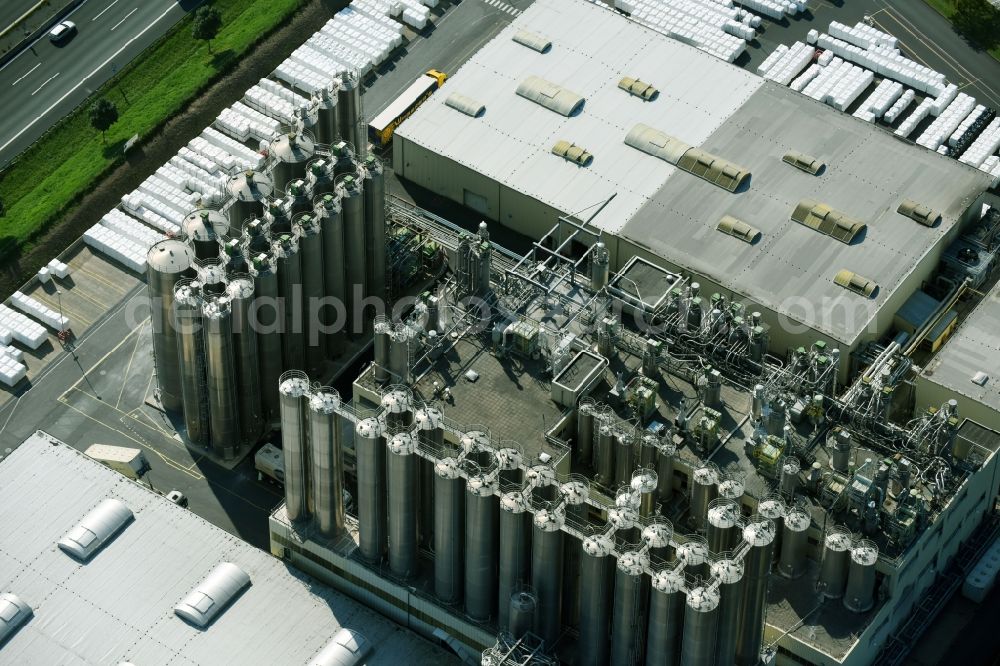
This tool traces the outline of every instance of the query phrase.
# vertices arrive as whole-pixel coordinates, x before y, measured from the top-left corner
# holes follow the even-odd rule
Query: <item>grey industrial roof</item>
[[[998,283],[959,326],[948,342],[926,366],[923,373],[925,379],[1000,412],[1000,283]],[[988,377],[982,386],[972,381],[979,371]]]
[[[475,120],[444,106],[446,95],[432,96],[396,134],[566,213],[579,213],[617,194],[592,224],[634,241],[674,264],[701,274],[761,304],[851,345],[918,261],[943,239],[957,218],[988,185],[988,175],[930,151],[904,143],[883,130],[634,23],[598,5],[579,0],[538,0],[448,80],[449,91],[469,95],[486,104],[486,114]],[[731,193],[625,143],[625,137],[639,123],[750,171],[749,183]],[[792,211],[802,199],[813,199],[869,226],[851,246],[790,220]],[[587,102],[575,116],[561,117],[515,94],[518,83],[533,74],[580,94]],[[838,287],[832,280],[840,269],[852,270],[880,285],[872,300]],[[715,230],[723,215],[734,216],[762,232],[759,242],[750,245]],[[585,146],[594,159],[585,169],[551,154],[548,149],[559,138]],[[930,229],[895,211],[906,198],[941,212],[942,222]],[[617,87],[623,75],[641,78],[661,92],[652,102],[633,96]],[[546,35],[553,47],[545,54],[518,45],[510,37],[522,29]],[[817,176],[781,161],[790,150],[807,154],[827,164]]]
[[[36,433],[0,463],[0,523],[8,528],[0,531],[0,591],[12,592],[34,609],[34,614],[0,649],[0,663],[85,665],[129,662],[147,666],[161,664],[175,666],[234,664],[306,664],[332,640],[342,625],[362,633],[375,648],[364,664],[440,664],[454,661],[448,654],[398,626],[156,494],[41,433]],[[176,617],[173,608],[221,562],[233,562],[249,575],[251,584],[203,630]],[[119,499],[135,513],[135,520],[83,565],[55,546],[58,541],[105,498]]]
[[[644,123],[697,147],[762,83],[762,79],[700,51],[635,24],[601,6],[578,0],[538,0],[468,61],[445,84],[445,92],[466,95],[485,105],[486,111],[480,118],[470,118],[446,105],[447,94],[432,95],[395,133],[565,212],[574,213],[619,194],[600,215],[601,225],[610,231],[621,227],[678,167],[664,162],[652,163],[647,156],[624,144],[625,135],[638,123]],[[519,85],[529,76],[539,77],[585,98],[584,107],[568,118],[515,94]],[[556,140],[566,140],[585,147],[595,158],[584,169],[549,152]],[[641,79],[660,90],[656,98],[648,102],[618,87],[623,76]],[[553,45],[543,54],[513,41],[512,36],[524,30],[542,35]]]

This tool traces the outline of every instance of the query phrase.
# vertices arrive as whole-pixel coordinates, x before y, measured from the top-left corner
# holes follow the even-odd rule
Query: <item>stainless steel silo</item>
[[[239,423],[240,441],[244,444],[255,444],[261,435],[264,421],[262,408],[257,335],[251,321],[250,313],[254,297],[254,285],[253,278],[246,274],[234,274],[228,285],[228,296],[231,302],[232,316],[233,344],[236,368],[237,398],[239,409]]]
[[[637,463],[640,467],[648,469],[655,470],[657,466],[657,455],[661,442],[660,438],[655,433],[648,431],[643,431],[639,434],[637,443],[638,449]]]
[[[304,355],[306,367],[310,373],[318,374],[325,361],[326,355],[326,335],[320,328],[321,305],[324,294],[324,263],[323,242],[319,220],[314,214],[307,212],[298,215],[294,220],[293,225],[299,236],[299,251],[302,269],[302,286]]]
[[[465,538],[465,612],[474,622],[487,622],[496,616],[497,600],[497,582],[499,503],[496,495],[498,488],[496,481],[486,474],[479,471],[470,476],[466,485]]]
[[[342,353],[344,340],[351,321],[347,307],[347,295],[345,266],[346,260],[343,219],[340,195],[336,193],[327,193],[316,200],[315,210],[320,219],[321,234],[323,242],[323,264],[324,296],[333,299],[332,307],[323,308],[323,323],[327,330],[333,330],[326,337],[328,355],[335,357]]]
[[[587,503],[590,493],[590,482],[584,475],[574,473],[569,475],[566,481],[560,485],[560,492],[565,508],[567,523],[583,532],[587,527],[589,510]]]
[[[193,277],[195,273],[192,267],[195,256],[194,252],[188,245],[177,239],[166,239],[152,245],[147,255],[147,289],[150,302],[153,356],[160,405],[167,411],[180,411],[183,405],[181,383],[180,360],[178,355],[177,336],[174,313],[174,287],[180,279]]]
[[[338,392],[332,388],[324,387],[310,394],[308,404],[309,438],[309,448],[311,456],[311,483],[314,514],[319,532],[326,537],[334,537],[343,533],[345,528],[345,514],[343,496],[343,456],[341,418],[336,411],[342,402]]]
[[[367,277],[368,295],[384,299],[386,295],[386,284],[388,267],[386,260],[387,243],[386,232],[386,199],[384,173],[382,164],[375,156],[369,155],[364,162],[363,174],[364,180],[363,186],[364,214],[366,234]]]
[[[676,666],[679,662],[681,651],[685,601],[683,573],[672,568],[659,571],[652,576],[647,633],[646,666]]]
[[[267,202],[264,218],[272,240],[285,233],[291,233],[293,229],[291,222],[291,215],[287,206],[287,202],[281,199],[273,199]]]
[[[289,182],[285,189],[285,199],[284,204],[290,216],[293,218],[297,215],[311,211],[313,207],[312,198],[312,194],[306,179],[302,178],[296,178]]]
[[[361,85],[359,76],[357,72],[348,72],[341,75],[341,86],[337,93],[338,129],[340,137],[346,142],[350,144],[359,159],[364,159],[367,153],[367,136],[361,113]]]
[[[434,490],[435,484],[434,462],[426,457],[420,457],[418,461],[419,493],[418,532],[419,542],[423,547],[431,548],[433,543],[435,502]],[[426,404],[414,411],[413,421],[418,439],[418,447],[421,451],[428,452],[437,457],[443,456],[444,434],[442,421],[443,415],[438,408]]]
[[[856,542],[850,550],[850,561],[846,589],[843,600],[844,607],[855,613],[863,613],[873,609],[875,596],[876,566],[878,559],[878,546],[873,542],[864,538]]]
[[[640,518],[648,518],[653,515],[655,508],[655,500],[658,480],[656,472],[651,469],[639,469],[632,474],[630,485],[632,492],[638,495],[639,501],[639,505],[638,510]]]
[[[649,589],[649,578],[644,571],[646,563],[644,555],[636,550],[623,553],[618,559],[615,580],[614,603],[612,624],[611,655],[611,664],[643,664],[646,644],[646,635]]]
[[[615,485],[619,486],[629,484],[633,474],[638,464],[638,452],[634,436],[628,432],[620,431],[616,433],[615,442]]]
[[[690,517],[695,528],[699,531],[703,531],[706,526],[707,514],[710,503],[718,497],[719,470],[713,463],[703,463],[694,469],[691,478],[691,500]]]
[[[745,492],[745,482],[741,475],[731,475],[727,474],[722,476],[718,485],[720,497],[740,502]]]
[[[281,333],[283,370],[304,369],[305,365],[304,344],[304,335],[302,327],[302,268],[297,236],[290,234],[282,234],[272,245],[279,290],[282,328]]]
[[[361,182],[355,174],[347,174],[340,179],[337,191],[341,199],[344,228],[345,266],[348,320],[352,325],[352,331],[362,329],[361,313],[357,309],[368,290],[366,282],[368,257],[366,255],[366,232],[364,214],[364,200]]]
[[[182,220],[181,227],[182,232],[189,241],[195,252],[196,258],[201,259],[208,259],[218,257],[220,240],[230,232],[229,220],[218,211],[213,209],[199,209],[190,213]]]
[[[710,559],[710,554],[706,540],[702,537],[697,535],[687,535],[683,543],[678,544],[676,548],[676,559],[683,565],[685,574],[703,579],[707,579],[709,575]]]
[[[851,534],[847,529],[839,526],[834,526],[827,531],[824,540],[824,545],[819,577],[820,586],[826,598],[839,598],[843,595],[848,575],[848,569],[852,544]]]
[[[216,295],[225,293],[226,289],[226,272],[221,258],[217,257],[206,259],[195,259],[195,268],[198,281],[201,283],[202,293],[206,295]]]
[[[262,217],[264,213],[264,202],[271,197],[274,191],[274,186],[270,177],[263,173],[248,170],[230,177],[227,183],[227,190],[231,200],[227,213],[230,228],[233,233],[239,232],[247,221]]]
[[[784,458],[781,465],[779,487],[781,494],[787,498],[791,498],[795,493],[798,486],[798,477],[800,469],[800,463],[798,459],[791,456]]]
[[[237,373],[234,346],[232,308],[228,294],[207,296],[202,304],[202,319],[204,330],[204,341],[211,444],[214,454],[225,459],[233,458],[241,442],[239,423],[239,410]]]
[[[359,523],[359,555],[368,562],[376,563],[381,561],[387,547],[387,536],[386,449],[384,441],[384,425],[378,418],[366,418],[357,423],[355,434],[356,469],[358,485],[357,507]]]
[[[242,238],[230,236],[227,236],[221,239],[219,254],[228,277],[238,273],[246,273],[248,269]]]
[[[309,190],[314,198],[314,201],[327,194],[332,194],[336,188],[335,177],[332,161],[326,157],[318,157],[310,161],[307,167],[307,181]]]
[[[564,548],[562,527],[565,519],[561,513],[547,509],[540,509],[534,514],[531,550],[531,567],[532,587],[538,596],[539,608],[536,614],[535,634],[541,638],[548,649],[553,649],[558,639],[562,624],[562,598],[563,556]]]
[[[744,590],[741,606],[736,652],[736,663],[740,666],[754,666],[759,662],[763,638],[764,618],[768,578],[771,570],[775,533],[775,526],[774,522],[758,514],[750,519],[743,531],[743,537],[747,550],[743,561],[745,573]]]
[[[380,384],[389,383],[391,376],[389,372],[391,339],[392,335],[392,325],[384,315],[378,315],[374,321],[373,335],[374,363],[373,373],[375,381]]]
[[[255,218],[250,220],[245,224],[241,233],[241,239],[248,262],[251,262],[253,257],[263,252],[265,253],[269,252],[271,243],[269,235],[269,224],[262,218]]]
[[[719,615],[720,596],[717,587],[697,587],[687,592],[680,662],[683,666],[715,666]]]
[[[647,558],[649,559],[651,568],[659,570],[673,559],[672,547],[673,527],[669,520],[661,516],[653,516],[642,530],[642,540],[647,549]]]
[[[531,591],[525,589],[512,593],[508,598],[507,604],[502,597],[500,605],[508,607],[506,613],[509,618],[509,633],[516,641],[532,630],[537,612],[538,599]]]
[[[434,493],[435,497],[434,516],[434,592],[438,599],[445,604],[450,605],[461,603],[463,596],[464,566],[465,486],[457,462],[452,458],[445,458],[435,463]]]
[[[409,579],[417,573],[418,555],[417,532],[417,512],[419,499],[416,449],[417,441],[411,433],[403,431],[388,437],[387,472],[388,520],[388,557],[390,570],[394,576],[404,579]]]
[[[718,627],[716,645],[716,666],[729,666],[734,663],[735,658],[739,624],[739,616],[743,595],[744,566],[742,561],[728,558],[719,560],[712,565],[712,578],[717,581],[720,600],[718,615]]]
[[[580,538],[569,532],[564,532],[564,545],[562,621],[565,626],[578,627],[580,611],[580,562],[582,553]],[[588,533],[589,527],[587,498],[589,497],[589,481],[581,474],[569,474],[569,480],[561,484],[560,489],[566,523],[583,534]]]
[[[577,460],[582,464],[590,464],[593,455],[594,433],[594,414],[595,402],[593,398],[585,397],[578,402],[576,416],[576,425],[575,452]]]
[[[615,432],[613,426],[608,421],[602,421],[598,429],[593,453],[594,457],[595,479],[601,484],[607,486],[614,485],[615,477]]]
[[[580,589],[580,609],[578,651],[578,658],[581,666],[604,666],[609,663],[611,638],[611,613],[613,606],[613,588],[615,572],[614,544],[612,540],[602,535],[596,535],[584,539],[582,543]]]
[[[179,364],[184,419],[188,440],[194,444],[205,445],[209,440],[208,398],[205,360],[204,339],[202,333],[203,325],[201,319],[201,285],[198,281],[185,278],[175,282],[174,293],[174,319],[176,327],[176,352]]]
[[[503,494],[500,500],[499,573],[498,596],[500,602],[498,625],[501,631],[509,629],[509,605],[502,601],[509,598],[524,585],[528,583],[531,557],[531,524],[532,514],[528,512],[528,506],[521,491],[510,491]]]
[[[661,505],[666,506],[673,496],[674,468],[674,463],[677,454],[676,447],[671,441],[662,441],[658,449],[657,456],[657,475],[658,479],[657,498]]]
[[[270,156],[276,160],[271,174],[275,191],[283,192],[291,180],[306,177],[306,164],[315,154],[315,145],[313,140],[309,135],[304,133],[299,134],[290,133],[279,136],[271,142],[269,150]]]
[[[406,386],[398,385],[392,387],[383,394],[381,402],[383,417],[389,430],[394,432],[400,429],[408,428],[412,425],[414,416],[412,392]]]
[[[780,553],[783,536],[783,524],[784,518],[788,510],[787,505],[778,493],[770,493],[762,498],[759,502],[757,508],[757,514],[773,521],[775,525],[776,534],[775,538],[774,549],[776,555]]]
[[[709,549],[712,553],[721,553],[730,550],[736,546],[741,536],[741,513],[739,505],[733,500],[722,498],[717,498],[710,503],[707,515],[707,538]]]
[[[332,144],[340,139],[338,127],[337,89],[323,87],[314,95],[317,103],[317,121],[313,129],[318,143],[323,144]]]
[[[389,352],[389,365],[390,381],[409,383],[410,379],[410,355],[417,332],[407,324],[400,323],[395,325],[390,337]]]
[[[309,492],[310,484],[308,463],[310,459],[308,452],[306,407],[310,388],[308,377],[301,371],[292,370],[282,374],[279,381],[279,390],[281,409],[281,425],[284,466],[284,481],[286,512],[290,521],[303,521],[309,519]]]
[[[254,299],[253,316],[257,339],[258,362],[261,401],[264,423],[267,428],[279,418],[279,401],[278,392],[279,378],[282,372],[282,347],[281,332],[282,320],[280,314],[278,277],[275,271],[273,258],[270,254],[261,253],[252,258],[250,270],[254,281]]]
[[[796,507],[789,511],[784,518],[783,532],[779,562],[777,567],[780,574],[786,578],[795,579],[801,576],[805,572],[807,564],[806,553],[808,545],[808,532],[811,522],[809,514],[804,510]]]

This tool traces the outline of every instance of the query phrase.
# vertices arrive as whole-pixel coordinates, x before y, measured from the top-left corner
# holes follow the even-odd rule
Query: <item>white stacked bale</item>
[[[916,128],[930,113],[930,109],[934,102],[932,98],[925,98],[914,110],[911,114],[906,117],[895,131],[896,135],[902,137],[908,137]]]
[[[962,162],[978,168],[992,155],[1000,148],[1000,116],[994,118],[980,134],[967,148],[958,159]]]
[[[797,92],[802,92],[807,85],[819,75],[823,68],[814,63],[809,66],[804,72],[791,82],[790,87]]]
[[[936,150],[945,143],[950,136],[962,122],[975,109],[975,99],[964,93],[959,93],[952,103],[946,107],[942,113],[931,123],[917,139],[916,143],[932,150]]]
[[[0,304],[0,327],[8,331],[10,336],[7,340],[7,344],[13,340],[33,350],[38,349],[46,340],[48,335],[44,327],[28,317],[5,305]]]
[[[911,89],[907,88],[900,97],[886,112],[883,117],[886,122],[890,124],[894,123],[902,113],[915,99],[915,92]]]
[[[11,297],[11,303],[13,307],[59,332],[67,330],[71,327],[69,319],[36,299],[17,290]]]

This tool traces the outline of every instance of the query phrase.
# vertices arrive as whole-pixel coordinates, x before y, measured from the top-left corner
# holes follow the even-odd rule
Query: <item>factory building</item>
[[[820,340],[842,351],[844,380],[851,353],[890,330],[895,314],[930,275],[988,195],[989,175],[899,139],[892,134],[582,0],[544,0],[533,5],[475,55],[395,133],[394,172],[537,240],[564,216],[571,216],[600,232],[615,271],[637,256],[663,268],[695,278],[705,291],[748,303],[770,328],[770,349],[779,354]],[[473,99],[485,111],[469,116],[447,102],[454,96]],[[925,223],[905,213],[916,204],[931,212]]]
[[[338,593],[331,590],[157,494],[39,431],[0,461],[0,511],[5,529],[1,537],[0,660],[10,664],[131,664],[156,665],[241,663],[249,665],[302,664],[321,666],[357,664],[458,663],[455,657]]]

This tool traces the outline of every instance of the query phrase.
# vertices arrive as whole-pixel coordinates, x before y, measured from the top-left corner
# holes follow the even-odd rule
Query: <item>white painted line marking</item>
[[[60,74],[58,73],[57,73],[51,77],[44,82],[33,92],[30,94],[33,96],[43,88],[48,83],[54,79]]]
[[[130,39],[117,51],[81,80],[72,88],[68,91],[5,143],[0,146],[0,151],[2,151],[28,130],[32,126],[74,92],[90,78],[109,63],[116,58],[130,45],[144,34],[165,16],[180,5],[174,4],[162,13],[141,31]]]
[[[15,85],[30,74],[42,64],[38,63],[27,72],[12,83],[11,86]]]
[[[120,0],[115,0],[98,14],[93,18],[91,20],[92,22],[98,19],[106,12],[112,8]]]
[[[118,27],[128,18],[134,13],[136,12],[138,8],[135,8],[130,12],[110,29],[113,31]]]

